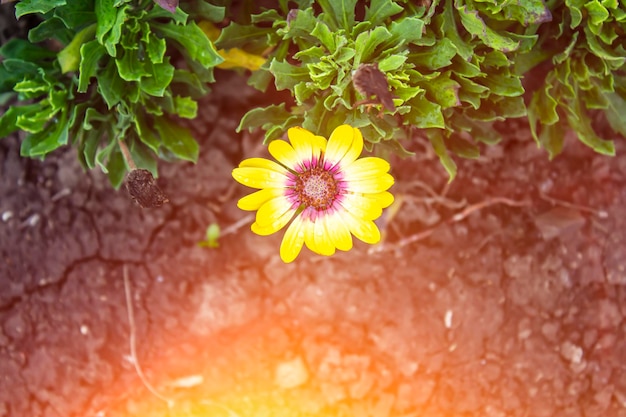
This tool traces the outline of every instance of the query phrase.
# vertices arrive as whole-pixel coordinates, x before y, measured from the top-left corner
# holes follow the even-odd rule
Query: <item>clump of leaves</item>
[[[562,150],[564,134],[568,127],[575,131],[580,141],[602,154],[613,155],[615,151],[613,141],[601,137],[594,125],[590,116],[593,112],[603,112],[613,131],[626,136],[626,72],[626,6],[616,0],[568,0],[553,2],[555,22],[543,28],[538,46],[551,58],[552,67],[545,78],[545,83],[534,93],[528,109],[528,115],[533,135],[538,144],[547,149],[552,158]]]
[[[13,39],[0,49],[3,59],[0,65],[0,93],[13,92],[19,100],[0,119],[0,138],[20,128],[28,134],[21,147],[22,156],[42,157],[61,146],[70,143],[77,147],[79,160],[88,168],[101,167],[116,188],[121,184],[129,167],[120,148],[121,140],[125,143],[136,166],[157,175],[156,157],[167,160],[180,159],[196,162],[199,147],[188,130],[175,122],[175,117],[194,118],[197,112],[196,99],[207,92],[207,83],[214,82],[212,68],[222,61],[211,42],[195,23],[193,18],[222,21],[225,9],[202,1],[193,2],[193,7],[184,3],[173,13],[148,0],[22,1],[16,4],[16,18],[36,12],[44,20],[29,32],[28,40]],[[170,59],[174,54],[180,55],[186,64],[178,69]],[[58,52],[37,44],[42,42],[63,45]]]
[[[249,83],[264,91],[272,80],[279,90],[290,90],[296,103],[289,108],[283,103],[249,111],[240,122],[239,129],[264,128],[266,142],[281,136],[287,128],[297,125],[326,136],[339,124],[348,123],[362,130],[370,150],[376,143],[403,152],[400,140],[411,137],[418,128],[428,137],[452,180],[457,168],[448,152],[464,157],[478,157],[478,142],[494,143],[500,139],[491,126],[494,121],[525,115],[521,74],[515,68],[515,57],[530,51],[537,39],[537,27],[550,18],[550,12],[542,1],[516,2],[457,0],[437,0],[421,3],[386,0],[355,1],[299,0],[296,9],[289,9],[286,1],[280,1],[280,8],[265,10],[252,16],[249,23],[234,22],[224,29],[216,44],[221,48],[241,48],[253,51],[272,49],[266,64],[251,76]],[[373,65],[385,75],[394,106],[373,102],[361,93],[376,91],[355,85],[353,77],[362,64]],[[373,103],[379,111],[370,110]]]

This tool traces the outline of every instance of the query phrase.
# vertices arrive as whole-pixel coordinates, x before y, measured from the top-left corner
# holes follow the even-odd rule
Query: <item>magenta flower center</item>
[[[295,182],[295,192],[299,201],[307,207],[312,207],[318,210],[324,210],[329,208],[335,200],[339,192],[340,188],[337,181],[333,175],[329,172],[320,167],[311,167],[310,169],[297,175]]]

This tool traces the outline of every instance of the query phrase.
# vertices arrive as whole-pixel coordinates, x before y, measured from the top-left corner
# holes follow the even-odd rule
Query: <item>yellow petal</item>
[[[267,189],[262,189],[246,196],[241,198],[236,205],[242,210],[252,211],[257,210],[266,202],[271,199],[285,194],[285,190],[281,188],[265,188]]]
[[[314,223],[313,232],[313,239],[315,243],[316,253],[321,255],[328,256],[335,254],[335,246],[331,240],[329,231],[326,227],[326,216],[327,215],[323,214],[319,217],[318,217]]]
[[[294,170],[301,165],[301,161],[298,156],[294,149],[288,142],[281,140],[274,140],[268,145],[268,149],[270,153],[275,159],[288,168]]]
[[[287,211],[281,215],[278,219],[266,225],[261,225],[257,222],[254,222],[251,226],[251,230],[255,233],[259,235],[264,236],[270,235],[276,232],[286,225],[293,216],[296,210],[292,211]]]
[[[280,256],[284,263],[291,263],[297,257],[301,250],[304,242],[304,237],[302,216],[300,215],[295,217],[293,222],[289,226],[286,231],[280,246]]]
[[[363,139],[360,130],[348,125],[341,125],[333,131],[326,146],[325,159],[332,166],[336,165],[340,162],[342,167],[352,164],[358,157],[361,153],[363,148]]]
[[[359,219],[353,216],[348,212],[339,212],[342,218],[349,228],[351,233],[360,240],[366,243],[373,244],[378,243],[381,238],[380,232],[374,221]]]
[[[256,223],[261,227],[267,227],[271,226],[276,228],[277,231],[288,222],[295,213],[296,209],[288,199],[284,196],[279,196],[269,200],[262,205],[258,210],[256,216]],[[285,221],[284,219],[285,215],[289,217]],[[283,223],[279,226],[274,223]]]
[[[297,155],[299,162],[304,165],[307,166],[313,158],[318,158],[326,145],[326,141],[323,137],[315,136],[312,132],[300,127],[294,127],[289,129],[288,130],[288,137]]]
[[[249,158],[242,161],[239,165],[240,168],[245,167],[250,167],[263,168],[285,174],[288,172],[284,167],[273,161],[263,158]]]
[[[326,229],[333,244],[338,250],[347,251],[353,248],[353,244],[351,235],[349,229],[340,216],[335,212],[325,217],[326,225]]]
[[[363,196],[362,194],[352,194],[348,193],[343,196],[340,202],[340,204],[343,208],[354,216],[361,219],[368,220],[374,220],[381,216],[382,212],[382,208],[378,202]]]
[[[347,190],[354,193],[380,193],[387,190],[389,188],[394,184],[394,178],[389,174],[385,174],[381,175],[357,180],[348,180],[345,185]]]
[[[287,176],[271,169],[254,167],[242,167],[233,169],[232,177],[240,183],[249,187],[262,189],[263,188],[282,188],[286,187],[288,180]]]
[[[374,157],[367,157],[356,160],[348,166],[342,165],[342,171],[344,174],[347,181],[381,175],[388,172],[390,168],[390,164],[382,158]]]

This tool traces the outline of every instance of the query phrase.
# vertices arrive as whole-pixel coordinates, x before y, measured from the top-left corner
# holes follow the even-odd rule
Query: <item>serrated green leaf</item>
[[[206,68],[214,67],[225,60],[218,54],[213,45],[206,35],[193,21],[185,25],[177,25],[173,23],[163,24],[152,23],[153,29],[162,36],[173,40],[183,46],[189,54],[191,58],[195,60]]]
[[[566,132],[563,123],[558,122],[550,125],[542,125],[540,134],[538,136],[538,142],[542,148],[548,151],[549,158],[552,159],[561,153]]]
[[[585,3],[584,6],[588,13],[588,18],[592,25],[597,25],[601,24],[607,20],[610,16],[609,12],[598,0],[592,0]]]
[[[219,37],[216,41],[216,47],[221,49],[242,48],[251,43],[266,39],[268,35],[274,32],[274,29],[265,27],[266,28],[249,25],[242,25],[232,22],[222,30]]]
[[[15,6],[15,15],[18,19],[23,16],[27,14],[38,13],[44,14],[52,10],[57,7],[62,6],[66,4],[66,0],[22,0],[17,2]]]
[[[327,24],[321,21],[318,21],[310,35],[314,35],[328,51],[331,54],[335,52],[337,48],[334,32],[331,31]]]
[[[481,17],[476,10],[469,10],[466,5],[461,5],[459,0],[455,0],[455,7],[459,13],[459,16],[462,24],[468,32],[482,40],[487,46],[503,52],[509,52],[514,51],[519,47],[520,42],[514,40],[495,31],[488,26]]]
[[[443,12],[432,20],[436,23],[443,34],[454,46],[458,54],[465,60],[469,60],[473,54],[473,48],[461,38],[458,31],[454,14],[454,8],[452,4],[452,0],[446,0],[445,5],[443,8]]]
[[[385,72],[396,70],[402,66],[407,59],[407,56],[403,55],[392,55],[382,60],[378,63],[378,67],[380,71]]]
[[[280,62],[275,59],[270,62],[270,72],[274,75],[276,88],[279,90],[288,89],[292,89],[297,83],[310,81],[309,69],[292,65],[286,62]]]
[[[283,103],[277,105],[272,105],[262,108],[256,108],[249,111],[243,116],[236,130],[238,133],[245,129],[251,131],[256,128],[262,127],[265,129],[266,126],[275,125],[281,125],[292,115],[285,108],[285,104]]]
[[[153,65],[147,61],[145,67],[146,73],[150,76],[142,77],[139,84],[142,90],[148,94],[154,96],[162,97],[164,94],[166,89],[170,84],[173,78],[174,72],[174,67],[168,61],[162,63]]]
[[[40,79],[26,79],[15,84],[14,91],[22,94],[26,98],[34,98],[39,96],[49,91],[50,87],[47,83]]]
[[[345,30],[346,33],[350,33],[355,24],[355,6],[358,0],[319,0],[317,1],[327,18],[335,24],[334,30],[341,29]]]
[[[99,69],[98,65],[99,61],[106,52],[105,48],[96,40],[92,40],[82,45],[80,49],[80,53],[81,57],[79,67],[79,75],[78,92],[86,92],[90,82],[90,78],[95,76],[98,69]]]
[[[455,107],[461,105],[458,93],[460,86],[460,84],[450,78],[450,72],[446,72],[440,76],[424,84],[427,89],[435,100],[443,109],[451,107]]]
[[[356,67],[361,63],[366,63],[373,59],[376,48],[387,40],[392,36],[385,26],[379,26],[369,31],[365,32],[358,35],[355,41],[356,54],[354,60],[354,66]]]
[[[50,39],[56,39],[65,45],[69,43],[73,37],[75,32],[67,28],[61,20],[61,19],[54,17],[50,17],[49,19],[45,20],[28,32],[28,40],[32,43],[38,43]]]
[[[102,132],[94,129],[95,130],[83,131],[82,144],[78,147],[83,149],[79,156],[82,155],[82,161],[87,168],[91,169],[95,168],[96,164],[96,155]]]
[[[117,10],[114,6],[115,0],[95,0],[95,11],[97,22],[96,38],[100,44],[104,44],[104,36],[114,27],[117,17]]]
[[[180,117],[190,119],[194,119],[197,115],[198,105],[196,101],[189,97],[174,96],[174,100],[175,112]]]
[[[407,118],[411,124],[419,128],[438,128],[443,129],[445,126],[445,122],[442,111],[441,106],[428,100],[422,95],[418,95],[409,102],[412,107],[411,111],[407,116]]]
[[[589,117],[583,109],[579,100],[575,100],[572,110],[568,115],[568,121],[570,125],[576,132],[580,141],[594,150],[599,153],[612,156],[615,156],[615,149],[613,141],[606,140],[599,137],[597,135],[593,129]]]
[[[442,165],[448,174],[449,178],[448,183],[452,182],[456,175],[457,171],[457,166],[453,159],[450,156],[446,148],[442,133],[438,130],[430,129],[426,132],[435,153],[439,158]]]
[[[68,143],[68,131],[69,127],[67,123],[67,117],[65,112],[63,112],[60,120],[52,120],[44,130],[32,134],[26,137],[22,143],[20,151],[21,156],[35,157],[44,156],[55,149]]]
[[[124,49],[124,52],[122,56],[115,60],[119,75],[124,81],[138,81],[142,79],[142,77],[152,75],[147,71],[146,64],[138,59],[137,50],[132,50]]]
[[[308,39],[312,38],[311,32],[312,33],[318,21],[312,8],[304,9],[297,10],[295,18],[289,22],[287,31],[282,38],[286,39],[301,38]]]
[[[59,110],[40,102],[38,108],[33,108],[29,113],[25,113],[18,116],[16,124],[21,130],[32,133],[38,133],[46,130],[46,127],[50,125],[50,121]]]
[[[31,105],[19,106],[11,106],[0,118],[0,138],[6,137],[13,132],[18,130],[21,128],[17,125],[17,121],[19,117],[27,114],[35,112],[41,108],[41,104],[37,103]]]
[[[77,30],[96,23],[96,15],[94,12],[94,7],[93,0],[86,1],[69,1],[63,6],[55,8],[54,15],[63,21],[64,24],[69,28]]]
[[[607,93],[605,96],[608,102],[608,106],[606,112],[607,119],[613,130],[625,136],[626,136],[626,101],[622,96],[617,93]],[[1,133],[0,137],[2,137]]]
[[[111,60],[104,70],[96,74],[98,89],[99,93],[104,99],[109,109],[113,108],[118,103],[119,103],[126,93],[125,88],[126,83],[119,77],[116,63]]]
[[[74,71],[79,69],[80,57],[80,50],[82,45],[90,40],[94,37],[96,30],[96,24],[92,24],[77,33],[69,45],[59,52],[57,57],[61,67],[62,72],[66,73],[70,71]]]
[[[365,14],[364,21],[370,22],[372,26],[377,26],[384,22],[388,18],[403,11],[403,7],[397,4],[391,0],[371,0],[370,6],[365,8]]]
[[[164,117],[159,117],[154,119],[154,125],[161,138],[164,147],[169,150],[180,159],[186,160],[196,163],[198,156],[199,148],[198,144],[192,136],[189,130],[174,123]]]
[[[128,24],[127,19],[128,21],[127,11],[129,6],[125,4],[120,7],[116,9],[116,14],[115,21],[113,25],[110,30],[103,34],[103,38],[100,42],[104,45],[109,55],[113,57],[117,57],[117,46],[120,41],[122,33],[122,27]],[[100,167],[106,169],[103,165]]]
[[[420,67],[423,67],[434,70],[440,69],[452,64],[452,59],[457,53],[457,49],[450,39],[446,38],[443,38],[432,47],[425,50],[425,51],[414,53],[410,53],[408,57],[409,62]]]
[[[118,147],[117,140],[116,136],[111,127],[107,127],[106,131],[103,133],[102,138],[104,138],[106,145],[102,148],[97,149],[95,159],[95,164],[101,169],[103,173],[108,174],[107,161],[109,157],[115,148]]]
[[[158,37],[151,32],[148,37],[148,41],[146,45],[146,49],[149,58],[151,62],[155,64],[162,63],[164,59],[166,48],[166,44],[165,40]]]
[[[505,8],[504,13],[506,19],[516,20],[526,27],[530,25],[545,23],[550,21],[552,17],[549,7],[548,8],[543,0],[526,0],[522,2],[511,3]]]
[[[525,93],[520,79],[516,76],[493,73],[481,80],[481,83],[487,87],[490,90],[491,94],[508,97],[516,97]]]
[[[0,47],[0,55],[6,59],[16,59],[34,62],[46,59],[53,58],[56,54],[55,52],[37,45],[35,45],[28,41],[17,38],[12,38],[5,44]]]
[[[389,42],[402,42],[413,43],[421,39],[424,31],[424,21],[417,17],[409,16],[396,21],[392,21],[389,30],[392,36],[389,40]]]
[[[200,18],[206,19],[210,21],[215,23],[223,21],[225,17],[226,8],[223,6],[218,6],[210,3],[206,1],[198,1],[196,5],[194,10]]]

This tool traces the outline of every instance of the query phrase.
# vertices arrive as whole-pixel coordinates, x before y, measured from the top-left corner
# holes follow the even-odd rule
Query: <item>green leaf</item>
[[[610,16],[609,12],[598,0],[592,0],[585,3],[584,7],[588,10],[588,18],[592,25],[599,25],[608,20],[609,16]]]
[[[409,62],[410,62],[420,67],[423,67],[434,70],[446,67],[452,63],[452,59],[457,55],[457,49],[450,39],[446,38],[443,38],[432,47],[425,50],[425,51],[409,54]]]
[[[216,51],[212,43],[207,36],[193,21],[185,25],[175,25],[174,23],[162,24],[153,23],[152,27],[163,36],[176,41],[186,49],[192,59],[197,61],[206,68],[213,67],[224,61],[224,60]]]
[[[266,39],[270,33],[274,33],[274,29],[265,27],[266,28],[249,25],[242,25],[232,22],[222,30],[219,37],[216,41],[216,46],[221,49],[242,48],[251,43]]]
[[[11,106],[0,118],[0,138],[6,137],[13,132],[19,130],[20,128],[17,124],[18,117],[33,111],[36,108],[40,108],[40,103],[30,105],[22,106]]]
[[[450,78],[450,72],[446,72],[440,76],[424,84],[435,99],[435,100],[443,109],[461,105],[458,93],[460,86],[460,84]]]
[[[480,157],[480,152],[479,147],[465,139],[462,138],[457,135],[453,135],[450,137],[445,139],[445,145],[448,150],[457,155],[464,158],[471,159],[476,159]]]
[[[54,52],[25,40],[17,38],[12,38],[5,44],[0,47],[0,55],[6,59],[17,59],[34,62],[46,59],[53,58],[57,54]]]
[[[445,126],[445,122],[440,105],[428,101],[423,95],[420,95],[410,101],[412,107],[411,112],[406,116],[412,124],[419,128],[439,128],[443,129]]]
[[[220,22],[224,20],[225,16],[226,9],[224,6],[220,6],[214,5],[206,1],[197,1],[195,7],[195,11],[199,17],[208,20],[212,22]]]
[[[356,55],[354,61],[354,65],[355,67],[362,63],[366,63],[373,59],[374,53],[377,47],[387,40],[392,36],[385,26],[379,26],[370,31],[364,32],[358,35],[355,42]]]
[[[76,30],[83,28],[89,25],[96,24],[96,15],[94,12],[94,7],[93,0],[82,1],[69,1],[64,6],[58,7],[55,10],[54,15],[63,21],[64,24],[69,28]]]
[[[135,118],[134,122],[136,131],[139,136],[140,140],[157,155],[161,155],[160,149],[163,142],[159,136],[154,131],[146,122],[142,113],[138,113]]]
[[[358,0],[318,0],[317,3],[319,4],[323,11],[336,25],[335,29],[344,29],[346,33],[350,33],[355,23],[355,6]]]
[[[62,21],[62,20],[56,17],[50,17],[49,19],[45,20],[28,32],[28,40],[32,43],[38,43],[50,39],[57,39],[64,45],[69,43],[73,37],[75,33],[74,31],[67,28]]]
[[[154,177],[158,176],[157,164],[153,154],[150,151],[146,145],[141,142],[137,140],[132,140],[129,149],[131,156],[137,167],[137,168],[149,170]]]
[[[52,10],[57,7],[62,6],[66,4],[66,0],[22,0],[17,2],[15,6],[15,15],[18,19],[22,16],[28,14],[35,13],[39,13],[44,14]]]
[[[45,130],[27,136],[21,145],[20,154],[23,156],[34,157],[43,156],[63,145],[68,144],[68,127],[66,114],[64,111],[60,120],[54,120],[50,122]]]
[[[97,80],[98,90],[106,102],[109,109],[113,108],[126,94],[125,87],[126,83],[119,77],[116,64],[112,59],[104,70],[100,72],[96,75]]]
[[[98,147],[102,133],[100,130],[91,130],[83,132],[82,159],[84,163],[89,169],[93,169],[96,165],[96,154],[98,150]]]
[[[370,22],[372,26],[377,26],[384,22],[388,18],[403,11],[403,7],[398,5],[394,1],[390,0],[371,0],[369,7],[366,7],[364,21]]]
[[[292,115],[285,108],[285,104],[282,103],[278,105],[272,105],[262,108],[256,108],[249,111],[242,118],[236,130],[237,132],[241,132],[242,130],[247,129],[250,131],[255,128],[262,127],[266,130],[266,126],[277,125],[281,125]]]
[[[118,145],[112,151],[107,161],[106,168],[106,173],[112,186],[116,189],[120,189],[119,188],[123,182],[125,175],[127,172],[127,168],[125,159]]]
[[[79,75],[78,92],[86,92],[90,82],[90,78],[95,76],[98,69],[98,65],[99,61],[106,52],[105,48],[96,40],[92,40],[82,45],[80,49],[81,60],[79,66]]]
[[[96,30],[96,24],[93,24],[85,28],[76,34],[71,43],[58,53],[58,59],[63,73],[66,73],[70,71],[74,71],[79,69],[80,57],[80,50],[82,45],[94,37]]]
[[[147,49],[148,56],[151,62],[155,64],[163,62],[165,54],[166,48],[166,44],[165,40],[158,37],[152,33],[150,33],[148,39],[147,46],[146,51]]]
[[[164,62],[159,64],[151,65],[149,61],[145,67],[146,72],[149,76],[141,78],[140,83],[141,89],[149,95],[161,97],[164,95],[166,89],[170,84],[173,78],[174,68],[169,62]]]
[[[119,75],[124,81],[138,81],[142,79],[142,77],[151,75],[147,70],[144,61],[139,60],[138,55],[138,51],[133,49],[124,49],[124,53],[122,56],[115,60]]]
[[[482,40],[486,45],[503,52],[508,52],[515,51],[521,43],[510,38],[502,35],[490,28],[479,15],[476,10],[469,10],[466,5],[460,5],[460,0],[455,0],[455,6],[459,13],[459,16],[463,25],[468,32]]]
[[[194,119],[197,115],[198,106],[196,101],[189,97],[174,96],[174,105],[176,114],[180,117],[190,119]]]
[[[115,0],[95,0],[95,10],[97,22],[96,38],[100,44],[104,44],[104,36],[114,27],[117,17],[117,10],[114,6]]]
[[[22,130],[33,133],[38,133],[45,131],[46,127],[50,125],[50,121],[59,110],[47,105],[42,102],[38,102],[38,107],[33,107],[30,112],[19,115],[17,119],[16,125]]]
[[[278,90],[291,89],[298,83],[310,80],[308,68],[295,66],[285,62],[281,62],[273,59],[270,65],[270,72],[274,75],[276,87]]]
[[[50,87],[47,83],[40,79],[26,79],[15,84],[14,91],[22,94],[26,98],[33,98],[38,97],[44,94],[49,91]]]
[[[335,52],[337,47],[335,40],[334,32],[331,31],[327,24],[319,20],[311,33],[314,36],[322,43],[331,54]]]
[[[116,48],[120,41],[122,33],[122,28],[124,25],[129,26],[130,22],[128,22],[127,10],[130,7],[126,4],[116,9],[116,16],[115,21],[113,25],[110,30],[103,34],[102,40],[98,40],[103,43],[109,55],[113,57],[117,57],[117,48]]]
[[[450,156],[447,151],[443,137],[442,132],[438,130],[431,130],[433,129],[427,131],[427,135],[436,154],[439,158],[441,163],[448,174],[449,175],[449,179],[448,183],[452,182],[456,175],[457,171],[457,166],[453,159]]]
[[[563,123],[557,123],[550,125],[544,125],[541,127],[541,131],[537,139],[540,146],[548,151],[550,160],[552,159],[562,152],[563,145],[566,132]]]
[[[610,125],[614,131],[618,132],[624,136],[626,136],[626,101],[622,96],[617,93],[607,93],[605,96],[609,104],[609,105],[606,111],[606,115]],[[4,135],[0,134],[0,138]]]
[[[439,26],[445,38],[449,39],[456,49],[458,54],[465,60],[469,60],[473,55],[473,48],[466,42],[459,35],[454,15],[454,9],[452,5],[452,0],[446,0],[445,5],[443,8],[443,13],[433,19],[435,22],[439,22],[438,26]]]
[[[384,59],[379,62],[378,67],[380,71],[385,72],[395,70],[401,67],[407,59],[407,56],[401,55],[392,55]]]
[[[571,127],[575,130],[578,135],[579,140],[599,153],[612,156],[615,156],[615,149],[613,141],[605,140],[597,136],[591,125],[591,122],[589,118],[582,108],[582,104],[579,100],[575,100],[574,106],[570,114],[568,114],[568,121]]]
[[[180,159],[191,161],[195,163],[197,161],[199,149],[198,144],[192,136],[188,129],[177,125],[164,117],[159,117],[154,120],[154,125],[160,136],[164,146]]]
[[[392,21],[389,29],[392,36],[389,41],[398,42],[403,42],[413,43],[422,38],[424,27],[424,21],[417,17],[410,16],[397,20]]]

